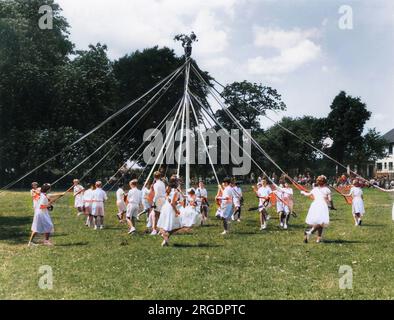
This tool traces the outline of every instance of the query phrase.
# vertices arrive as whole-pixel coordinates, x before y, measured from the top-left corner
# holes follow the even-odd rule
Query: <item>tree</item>
[[[261,127],[259,119],[261,115],[265,114],[266,110],[286,110],[286,105],[281,99],[281,95],[273,88],[254,83],[244,81],[242,82],[235,82],[225,87],[222,94],[229,111],[235,116],[246,129],[250,129],[253,131],[259,130]],[[224,110],[218,110],[215,115],[221,123],[227,128],[234,127],[233,122]]]
[[[149,90],[154,85],[174,71],[184,63],[184,57],[177,57],[173,50],[165,47],[161,48],[156,46],[142,51],[138,50],[121,58],[114,62],[114,73],[118,83],[118,89],[117,93],[119,104],[124,105],[140,96]],[[161,121],[173,108],[180,100],[184,93],[184,76],[182,73],[173,84],[161,98],[153,108],[146,116],[138,118],[138,126],[134,132],[133,139],[122,145],[120,155],[117,159],[119,161],[127,155],[130,156],[142,143],[143,134],[147,129],[156,128]],[[207,86],[193,74],[190,79],[190,87],[192,91],[204,101],[207,95],[208,90]],[[124,113],[125,120],[134,115],[136,110],[142,107],[155,94],[151,94],[140,102],[137,106]],[[201,71],[194,61],[194,65],[209,85],[211,78],[206,72]],[[198,115],[200,109],[196,103],[194,106]],[[191,116],[192,125],[197,124]]]
[[[367,133],[362,137],[361,147],[354,151],[354,162],[360,168],[368,164],[384,157],[385,155],[385,150],[387,143],[380,133],[373,129],[369,129]]]
[[[334,99],[331,107],[331,111],[327,117],[325,126],[329,137],[333,140],[332,146],[329,150],[330,155],[342,163],[346,162],[348,164],[356,164],[354,154],[363,147],[363,139],[362,134],[364,130],[365,123],[370,119],[371,113],[367,109],[366,104],[362,102],[359,97],[355,98],[348,95],[342,90]]]
[[[28,129],[35,131],[49,126],[56,127],[59,123],[51,121],[51,105],[53,94],[53,76],[59,66],[66,64],[69,60],[68,56],[73,50],[73,45],[68,38],[68,25],[66,21],[60,14],[60,7],[50,0],[43,1],[35,0],[30,1],[18,0],[12,1],[6,0],[0,2],[0,138],[0,144],[3,150],[0,155],[0,181],[14,177],[32,168],[26,158],[26,149],[34,147],[29,144],[29,138],[23,132]],[[39,17],[39,7],[45,4],[52,5],[54,17],[52,30],[41,30],[38,26]],[[5,149],[10,150],[13,145],[12,152],[4,152]],[[40,155],[42,159],[48,155]]]
[[[281,126],[286,128],[303,139],[311,143],[319,149],[323,149],[326,147],[324,141],[325,137],[325,133],[322,129],[323,119],[306,116],[300,118],[295,118],[285,117],[277,124],[264,131],[259,132],[256,137],[257,141],[282,168],[289,173],[303,172],[306,170],[311,170],[317,167],[317,164],[321,158],[321,155],[295,137],[284,130]],[[256,158],[258,163],[263,163],[265,167],[274,171],[278,170],[263,156],[259,153]]]

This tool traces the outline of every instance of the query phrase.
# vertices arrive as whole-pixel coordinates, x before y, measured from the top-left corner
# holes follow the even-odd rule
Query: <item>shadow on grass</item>
[[[85,246],[89,244],[89,242],[74,242],[76,243],[71,243],[59,244],[55,244],[56,247],[68,247],[81,246]]]
[[[328,240],[324,239],[323,242],[323,244],[352,244],[363,243],[367,243],[364,241],[348,240],[337,239],[333,240]]]
[[[12,217],[0,216],[0,241],[5,241],[9,244],[20,244],[26,242],[28,237],[30,233],[30,229],[29,227],[32,222],[32,216],[16,217]]]
[[[365,224],[363,223],[361,227],[361,228],[366,227],[377,227],[375,228],[380,227],[386,227],[386,225],[380,224]]]
[[[222,247],[222,245],[212,244],[203,243],[193,244],[183,244],[175,243],[177,244],[173,244],[172,247],[179,248],[213,248]]]

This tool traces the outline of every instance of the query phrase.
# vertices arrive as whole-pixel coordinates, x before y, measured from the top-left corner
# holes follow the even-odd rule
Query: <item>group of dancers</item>
[[[147,182],[140,191],[137,180],[130,181],[128,191],[120,184],[116,193],[117,217],[120,223],[127,223],[129,234],[136,234],[136,223],[145,213],[147,231],[152,235],[160,235],[163,239],[161,245],[168,246],[170,237],[175,233],[189,230],[194,227],[204,225],[208,219],[209,204],[208,199],[208,192],[201,180],[195,188],[183,191],[181,187],[181,181],[178,176],[174,175],[167,181],[160,172],[155,172],[153,182]],[[285,230],[289,227],[290,215],[296,216],[294,209],[294,191],[290,184],[285,181],[280,181],[279,185],[269,184],[265,178],[252,188],[258,200],[258,209],[260,220],[260,231],[266,230],[270,219],[268,212],[269,207],[275,206],[279,219],[279,227]],[[322,241],[323,229],[330,224],[329,211],[332,204],[332,196],[331,191],[327,184],[327,178],[323,175],[318,177],[311,191],[301,191],[302,195],[311,198],[312,202],[305,221],[308,227],[304,234],[304,242],[308,243],[312,235],[317,233],[317,243]],[[74,204],[78,215],[86,215],[85,226],[99,230],[104,228],[105,203],[108,199],[106,192],[102,188],[102,184],[99,180],[86,190],[76,178],[68,191],[73,192]],[[230,224],[234,221],[241,222],[241,215],[243,203],[243,192],[237,181],[226,177],[218,187],[218,191],[215,197],[217,208],[215,216],[222,221],[223,229],[222,235],[228,234]],[[49,213],[53,208],[53,203],[58,199],[52,198],[49,193],[51,189],[50,184],[45,184],[40,188],[34,181],[31,191],[33,202],[34,216],[29,246],[37,245],[34,241],[36,234],[44,234],[45,238],[43,245],[52,245],[49,237],[55,230]],[[354,180],[349,193],[344,196],[352,197],[352,212],[356,226],[361,226],[365,210],[363,198],[363,192],[358,180]]]

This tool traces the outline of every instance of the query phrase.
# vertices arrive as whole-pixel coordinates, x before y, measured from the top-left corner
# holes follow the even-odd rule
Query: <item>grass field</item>
[[[170,247],[160,248],[161,238],[144,235],[144,222],[138,223],[138,235],[128,236],[125,226],[119,224],[115,216],[114,194],[110,193],[110,200],[106,209],[106,229],[101,231],[88,230],[84,225],[82,217],[77,217],[72,207],[71,197],[60,200],[52,214],[56,230],[53,240],[55,247],[39,246],[28,249],[27,244],[32,218],[31,202],[28,192],[9,192],[0,196],[0,299],[7,299],[394,299],[394,224],[391,220],[391,210],[393,199],[390,195],[374,190],[365,191],[367,213],[363,227],[354,228],[350,207],[338,195],[334,198],[338,211],[331,212],[331,224],[324,235],[325,242],[320,244],[312,242],[306,245],[302,242],[305,215],[311,200],[297,195],[295,208],[300,217],[291,220],[289,231],[278,230],[276,218],[271,220],[267,231],[259,232],[258,214],[247,209],[256,206],[256,197],[247,189],[242,223],[231,223],[231,234],[222,237],[219,222],[214,219],[214,204],[211,208],[209,226],[194,229],[192,234],[173,236]],[[47,264],[53,268],[54,281],[52,290],[39,290],[38,283],[40,276],[39,267]],[[343,290],[339,288],[339,267],[347,264],[353,268],[353,290]]]

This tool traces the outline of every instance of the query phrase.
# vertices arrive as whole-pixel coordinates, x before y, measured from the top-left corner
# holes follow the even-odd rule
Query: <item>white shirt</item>
[[[89,203],[92,202],[93,190],[91,189],[89,189],[85,191],[83,195],[83,199],[85,203]]]
[[[124,203],[124,197],[125,193],[123,189],[121,188],[119,188],[116,193],[117,204],[118,203]]]
[[[76,185],[76,187],[75,185],[73,189],[74,193],[74,196],[77,196],[77,194],[80,195],[82,194],[82,190],[84,190],[84,187],[81,185]]]
[[[355,197],[359,197],[361,198],[363,194],[363,192],[361,188],[357,187],[352,187],[350,191],[350,193],[355,199]]]
[[[137,188],[133,188],[129,190],[127,199],[130,204],[135,204],[139,205],[141,203],[142,199],[142,195],[141,191]]]
[[[257,194],[259,198],[259,204],[262,205],[263,205],[266,200],[260,197],[268,198],[272,192],[271,188],[268,186],[264,187],[262,186],[258,189]]]
[[[327,187],[315,187],[310,193],[310,194],[314,196],[314,201],[324,201],[326,202],[330,200],[331,194],[331,190]],[[309,193],[302,192],[301,193],[305,195],[309,195]]]
[[[233,195],[234,199],[233,199],[235,207],[239,207],[241,206],[242,190],[240,187],[236,186],[234,187],[233,188]]]
[[[49,202],[47,195],[43,193],[41,193],[37,205],[35,209],[37,212],[37,209],[39,213],[46,213],[48,212],[48,208],[47,207],[43,208],[40,207],[42,206],[46,206],[50,203]]]
[[[223,199],[227,198],[227,200],[223,200],[227,203],[232,203],[233,199],[233,190],[231,186],[227,186],[224,190],[222,196]]]
[[[155,195],[154,197],[154,201],[158,199],[159,198],[164,198],[166,195],[166,188],[164,182],[160,180],[158,180],[154,183],[153,187]]]
[[[82,205],[83,199],[84,187],[81,185],[75,185],[73,189],[73,193],[75,197],[75,204],[80,205]]]
[[[196,196],[200,198],[208,198],[208,194],[206,189],[204,188],[197,188],[196,192]]]
[[[95,202],[106,202],[104,201],[108,200],[107,194],[100,188],[98,188],[92,192],[92,201]]]

